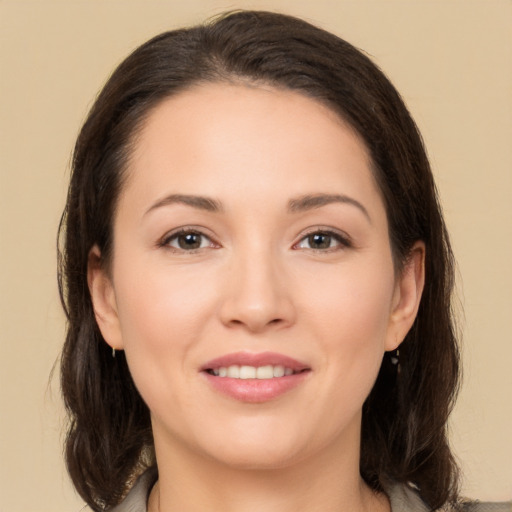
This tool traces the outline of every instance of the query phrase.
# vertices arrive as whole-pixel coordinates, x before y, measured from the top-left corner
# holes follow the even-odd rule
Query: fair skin
[[[132,376],[151,413],[159,475],[149,503],[150,512],[192,511],[266,512],[390,510],[386,497],[370,491],[359,475],[359,449],[362,406],[376,379],[384,352],[397,348],[414,321],[423,287],[424,246],[417,242],[403,271],[395,273],[384,205],[370,167],[367,151],[359,137],[328,108],[298,93],[260,86],[211,84],[194,87],[164,101],[151,113],[137,139],[114,219],[114,251],[109,273],[100,264],[100,251],[93,247],[89,260],[89,283],[98,324],[107,343],[125,352]],[[252,368],[271,367],[278,374],[244,380],[216,375],[239,362]],[[293,367],[293,375],[280,376],[279,364]]]

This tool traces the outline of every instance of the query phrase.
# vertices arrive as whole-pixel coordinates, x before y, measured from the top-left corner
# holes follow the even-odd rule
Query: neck
[[[180,510],[191,512],[202,512],[206,510],[213,512],[339,512],[343,511],[358,512],[389,512],[390,508],[387,498],[370,490],[359,475],[359,449],[343,449],[339,457],[333,457],[332,448],[310,459],[279,467],[264,469],[257,469],[232,467],[215,460],[187,451],[186,448],[174,449],[170,453],[156,442],[156,449],[159,472],[159,480],[151,494],[148,512],[172,512]]]

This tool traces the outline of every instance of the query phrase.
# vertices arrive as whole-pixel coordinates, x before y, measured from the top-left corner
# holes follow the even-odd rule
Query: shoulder
[[[416,490],[404,484],[392,484],[386,487],[386,492],[389,498],[392,512],[429,512],[429,509],[420,497]]]
[[[464,512],[512,512],[512,501],[504,502],[477,502],[466,503],[463,509]]]
[[[120,504],[113,508],[110,512],[147,512],[147,501],[149,493],[157,478],[157,473],[156,468],[151,468],[140,476],[126,497]],[[424,503],[415,489],[406,485],[398,484],[394,484],[386,487],[386,492],[390,500],[392,512],[430,512],[428,506]],[[461,512],[512,512],[512,501],[508,502],[480,502],[467,502],[462,507]],[[86,506],[79,512],[86,512],[92,510]]]
[[[120,504],[109,510],[109,512],[147,512],[147,502],[149,494],[157,478],[157,472],[156,468],[150,468],[143,473],[136,481],[131,489],[124,499]],[[85,508],[83,512],[90,510],[89,508]]]
[[[392,512],[430,512],[429,508],[423,501],[416,490],[412,487],[401,484],[393,484],[386,488],[386,491],[390,500]],[[459,512],[512,512],[512,501],[508,502],[491,502],[467,501],[460,506]],[[451,512],[458,512],[454,510]]]
[[[139,477],[126,497],[120,504],[112,509],[111,512],[147,512],[147,502],[150,491],[157,479],[157,472],[156,468],[150,468]]]

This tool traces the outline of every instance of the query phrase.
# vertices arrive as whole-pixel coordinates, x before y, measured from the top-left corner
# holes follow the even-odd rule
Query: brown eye
[[[298,244],[296,244],[295,248],[315,250],[318,251],[324,251],[340,249],[351,247],[350,239],[334,231],[316,231],[310,233],[300,240]]]
[[[201,247],[201,235],[194,233],[187,234],[181,235],[177,237],[177,241],[180,248],[185,250],[192,249],[196,249]]]
[[[185,251],[190,251],[212,246],[213,245],[210,239],[203,234],[195,231],[183,231],[174,234],[166,239],[164,245],[168,246],[174,249]]]
[[[308,243],[310,248],[315,249],[326,249],[331,247],[332,238],[329,234],[321,233],[315,233],[307,237]]]

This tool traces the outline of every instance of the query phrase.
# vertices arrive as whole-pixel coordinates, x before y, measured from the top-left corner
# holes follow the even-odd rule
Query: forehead
[[[153,196],[163,193],[198,193],[217,196],[228,195],[230,191],[239,198],[260,192],[270,199],[276,190],[285,190],[289,195],[314,192],[330,192],[334,182],[345,182],[340,192],[366,196],[380,196],[371,169],[371,160],[364,142],[339,115],[322,103],[297,92],[261,85],[209,83],[195,86],[163,101],[152,110],[138,134],[128,168],[125,189],[136,188],[138,197],[146,193]]]
[[[352,127],[332,108],[325,103],[300,92],[268,85],[245,82],[237,83],[211,82],[196,84],[158,103],[147,115],[138,134],[135,153],[139,155],[143,152],[153,148],[165,138],[169,139],[173,132],[173,141],[181,136],[182,140],[194,141],[192,135],[203,136],[211,136],[216,130],[219,135],[216,142],[222,142],[222,130],[242,129],[238,135],[252,134],[261,136],[265,133],[277,143],[284,143],[288,136],[304,137],[318,144],[318,138],[313,131],[321,130],[326,144],[330,142],[338,143],[341,133],[344,139],[351,139],[359,149],[369,155],[365,144]],[[194,134],[186,129],[194,127]]]

